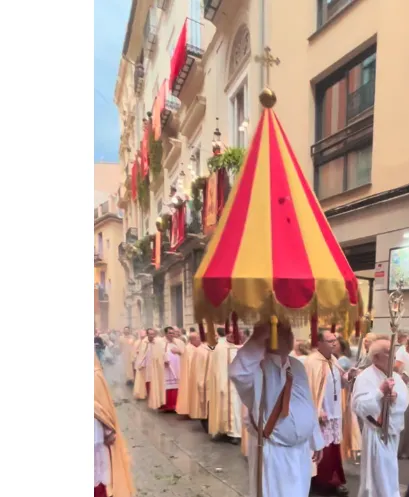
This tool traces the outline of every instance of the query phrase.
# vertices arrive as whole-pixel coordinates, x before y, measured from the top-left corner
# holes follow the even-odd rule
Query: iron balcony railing
[[[139,63],[135,65],[134,76],[134,90],[136,94],[140,93],[143,87],[144,79],[144,68],[143,64]]]
[[[148,13],[144,26],[143,32],[144,38],[144,51],[147,55],[152,52],[156,43],[157,33],[157,25],[156,8],[151,8]]]
[[[203,53],[202,44],[202,26],[201,22],[187,17],[187,43],[186,47],[188,55],[191,55],[195,57],[202,57]]]
[[[374,106],[375,86],[375,80],[370,80],[348,96],[347,109],[347,115],[349,121],[354,118],[366,110]]]
[[[178,98],[173,95],[169,93],[166,98],[165,102],[165,106],[161,113],[161,123],[162,129],[165,129],[170,116],[172,113],[176,113],[180,108],[181,106],[181,102]]]

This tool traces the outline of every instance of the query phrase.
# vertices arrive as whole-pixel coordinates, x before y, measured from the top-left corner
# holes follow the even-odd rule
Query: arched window
[[[251,51],[250,44],[250,34],[247,25],[242,24],[238,30],[235,36],[232,48],[230,55],[229,72],[229,76],[231,77],[244,59],[249,55]]]

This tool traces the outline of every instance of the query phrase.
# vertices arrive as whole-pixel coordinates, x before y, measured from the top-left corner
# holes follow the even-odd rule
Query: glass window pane
[[[372,146],[371,146],[361,150],[350,152],[347,158],[347,189],[353,189],[370,183],[371,179],[372,153]]]
[[[339,194],[343,192],[344,174],[344,157],[340,157],[318,167],[318,198],[322,199]]]
[[[336,83],[326,90],[324,98],[322,116],[322,134],[321,138],[325,138],[334,134],[342,129],[346,126],[347,94],[346,79],[344,78]]]

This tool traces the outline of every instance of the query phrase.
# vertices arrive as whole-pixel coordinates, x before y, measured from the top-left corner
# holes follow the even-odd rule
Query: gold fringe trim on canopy
[[[292,327],[301,327],[310,324],[312,316],[317,316],[318,320],[324,321],[330,325],[334,323],[348,323],[348,337],[350,327],[360,318],[359,312],[362,307],[362,298],[358,291],[359,301],[358,305],[352,305],[349,300],[349,294],[345,289],[345,295],[336,308],[327,309],[319,305],[315,295],[308,305],[303,308],[292,309],[284,306],[277,302],[274,293],[269,292],[262,301],[262,305],[256,308],[250,306],[240,300],[236,300],[231,293],[218,308],[213,307],[207,299],[199,298],[200,304],[195,303],[195,318],[197,322],[206,321],[208,330],[209,345],[216,344],[216,335],[213,323],[225,322],[230,316],[232,312],[236,312],[239,320],[246,324],[265,323],[271,323],[272,335],[272,345],[277,343],[277,329],[274,325],[274,318],[279,322],[289,323]]]

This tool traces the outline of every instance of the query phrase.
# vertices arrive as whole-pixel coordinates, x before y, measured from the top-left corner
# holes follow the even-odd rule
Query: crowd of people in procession
[[[308,340],[295,340],[290,327],[281,324],[277,349],[267,352],[270,329],[269,325],[255,326],[252,333],[247,329],[239,331],[241,345],[235,345],[233,328],[217,327],[217,346],[201,342],[199,333],[192,327],[188,332],[175,326],[165,327],[163,331],[151,328],[135,331],[126,326],[122,332],[101,333],[95,330],[94,345],[101,364],[117,361],[123,369],[124,381],[133,388],[134,399],[145,400],[150,409],[177,414],[201,422],[203,428],[214,441],[241,445],[241,451],[249,460],[250,496],[255,497],[258,483],[257,459],[259,449],[258,426],[260,407],[263,412],[263,453],[264,469],[262,478],[263,496],[307,496],[311,490],[317,495],[348,495],[343,465],[347,459],[360,466],[360,497],[399,497],[398,458],[409,458],[409,397],[408,393],[409,371],[409,341],[406,333],[399,333],[395,353],[395,372],[392,379],[387,377],[390,336],[369,333],[365,336],[358,358],[358,340],[353,333],[348,341],[343,338],[342,330],[319,329],[318,346],[312,350]],[[391,400],[388,444],[382,443],[380,435],[382,399],[385,395]],[[95,476],[95,487],[99,486],[102,478]]]

